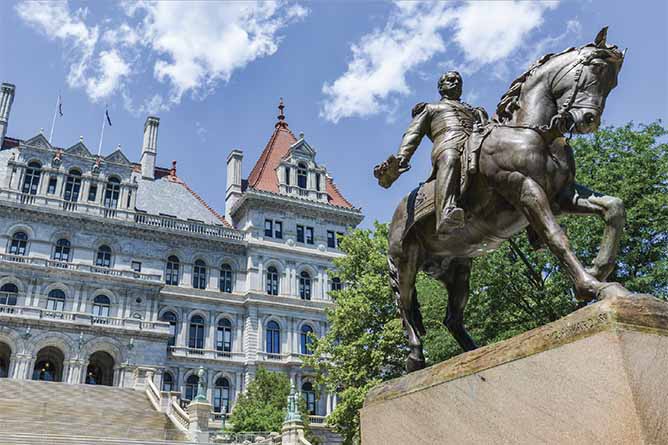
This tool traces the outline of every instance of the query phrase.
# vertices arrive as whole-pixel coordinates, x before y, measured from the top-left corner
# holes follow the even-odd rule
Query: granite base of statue
[[[408,444],[532,444],[668,444],[668,303],[646,295],[606,299],[581,309],[557,321],[507,340],[468,352],[447,361],[382,384],[370,392],[361,411],[362,444],[367,445]]]

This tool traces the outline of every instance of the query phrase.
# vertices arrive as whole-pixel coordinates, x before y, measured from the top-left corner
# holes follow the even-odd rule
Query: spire
[[[275,125],[276,128],[287,128],[288,126],[287,122],[285,122],[284,108],[285,108],[283,101],[283,99],[281,96],[278,107],[279,110],[278,121]]]

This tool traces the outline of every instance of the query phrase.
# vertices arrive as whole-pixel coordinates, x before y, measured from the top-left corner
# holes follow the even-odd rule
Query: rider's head
[[[440,94],[442,98],[455,99],[459,99],[462,93],[463,81],[461,75],[456,71],[452,70],[447,72],[446,72],[439,78],[438,85],[438,89]]]

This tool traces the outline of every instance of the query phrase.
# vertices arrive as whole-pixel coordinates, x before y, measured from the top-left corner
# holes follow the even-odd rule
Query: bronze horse
[[[409,340],[410,350],[406,368],[410,372],[425,367],[421,336],[425,334],[415,288],[416,275],[421,269],[443,282],[448,292],[447,314],[443,323],[465,351],[475,349],[476,345],[465,329],[463,317],[468,298],[472,259],[495,249],[504,241],[525,229],[533,231],[559,260],[574,283],[577,298],[583,300],[629,294],[620,284],[604,282],[613,269],[625,218],[623,204],[619,198],[597,194],[575,183],[575,165],[573,153],[564,134],[570,131],[583,134],[597,131],[608,94],[615,86],[625,55],[616,48],[606,44],[607,27],[597,35],[594,43],[544,56],[515,81],[500,102],[490,130],[480,149],[477,174],[472,177],[467,191],[461,198],[467,217],[465,227],[441,236],[436,233],[433,213],[414,222],[408,194],[395,210],[391,224],[388,256],[390,279]],[[606,225],[598,254],[591,267],[586,269],[575,256],[555,216],[559,214],[600,215]]]

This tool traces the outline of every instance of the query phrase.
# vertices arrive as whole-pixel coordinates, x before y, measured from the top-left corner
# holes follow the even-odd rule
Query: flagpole
[[[100,137],[98,151],[98,157],[100,156],[101,152],[102,143],[103,141],[104,131],[106,123],[106,111],[104,116],[103,114],[103,123]]]
[[[52,141],[52,139],[55,127],[55,124],[58,112],[60,101],[60,95],[59,93],[56,104],[52,121],[52,125],[50,133],[49,142],[50,144]]]

